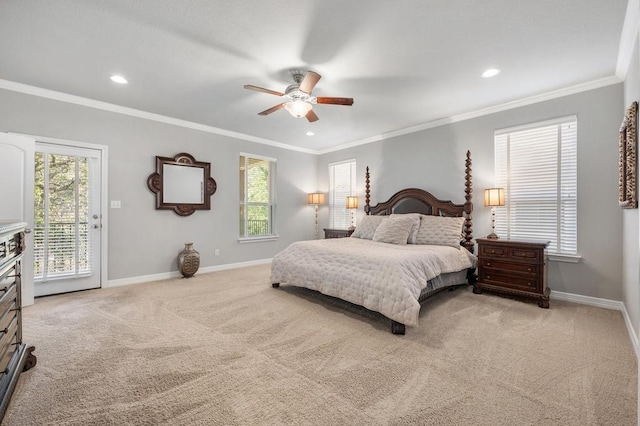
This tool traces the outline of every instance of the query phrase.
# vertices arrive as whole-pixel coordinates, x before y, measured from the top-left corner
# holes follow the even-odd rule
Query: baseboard
[[[171,271],[171,272],[148,275],[112,280],[108,280],[106,287],[115,287],[149,282],[163,280],[178,278],[182,275],[177,271]],[[204,267],[198,269],[198,274],[209,273],[213,272],[246,267],[271,263],[272,258],[251,261]]]
[[[551,299],[566,301],[597,307],[621,311],[626,325],[629,336],[637,358],[640,362],[640,342],[629,316],[625,306],[623,302],[587,296],[578,295],[574,294],[554,291],[552,289],[550,296]]]

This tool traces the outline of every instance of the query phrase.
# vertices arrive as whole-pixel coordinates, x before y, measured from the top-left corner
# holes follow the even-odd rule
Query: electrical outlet
[[[220,252],[219,249],[215,249],[214,251],[214,255],[217,256],[219,256]]]

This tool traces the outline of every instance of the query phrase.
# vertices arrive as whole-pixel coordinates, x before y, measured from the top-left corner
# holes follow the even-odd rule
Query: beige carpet
[[[550,309],[486,294],[474,295],[469,288],[439,294],[423,304],[419,328],[408,327],[405,337],[389,333],[389,321],[374,313],[318,294],[287,286],[271,289],[268,265],[179,279],[42,298],[24,311],[24,341],[36,346],[37,367],[22,375],[2,425],[281,425],[637,425],[637,362],[620,312],[552,300]]]

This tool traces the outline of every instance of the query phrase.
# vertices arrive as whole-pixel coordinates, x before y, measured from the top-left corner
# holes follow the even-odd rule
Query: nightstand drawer
[[[500,287],[516,289],[526,291],[537,291],[538,278],[534,277],[528,277],[515,273],[511,274],[506,271],[501,271],[481,270],[478,277],[479,281],[485,284],[495,285]]]
[[[542,252],[540,250],[525,248],[511,248],[511,258],[516,259],[523,261],[539,262],[541,259],[540,257]]]
[[[509,254],[508,249],[509,248],[490,245],[480,245],[480,251],[479,256],[497,257],[508,257]]]
[[[483,268],[494,270],[511,271],[537,276],[538,276],[539,272],[539,266],[531,264],[523,263],[515,263],[508,260],[497,259],[483,258],[479,258],[479,265]]]

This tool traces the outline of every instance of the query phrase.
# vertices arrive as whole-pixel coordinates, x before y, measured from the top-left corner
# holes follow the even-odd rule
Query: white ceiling
[[[337,146],[371,140],[406,129],[578,85],[587,85],[614,79],[627,0],[297,0],[135,0],[0,0],[0,79],[20,83],[188,121],[266,141],[287,144],[302,150],[321,151]],[[246,83],[281,91],[291,82],[291,69],[314,70],[323,76],[312,93],[316,96],[354,97],[354,106],[317,105],[313,108],[321,120],[312,123],[290,116],[284,109],[265,117],[256,114],[281,102],[277,96],[242,89]],[[490,66],[503,70],[496,78],[484,79],[479,75]],[[123,74],[131,83],[121,87],[109,80],[110,74]],[[315,136],[304,136],[311,129]]]

